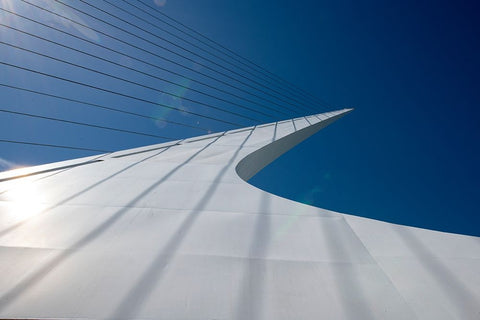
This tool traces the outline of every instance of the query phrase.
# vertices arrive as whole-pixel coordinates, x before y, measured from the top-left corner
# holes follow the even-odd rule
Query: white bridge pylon
[[[249,178],[286,151],[350,111],[346,109],[291,120],[91,157],[0,173],[0,318],[159,319],[480,319],[480,238],[471,237],[402,226],[334,212],[302,204],[267,193],[247,183]]]

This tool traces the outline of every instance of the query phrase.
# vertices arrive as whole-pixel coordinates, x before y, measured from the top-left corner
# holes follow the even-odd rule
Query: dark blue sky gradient
[[[471,1],[286,1],[167,0],[161,10],[321,98],[332,106],[322,111],[354,106],[354,111],[280,158],[251,180],[254,185],[279,195],[328,209],[391,222],[439,230],[480,236],[480,219],[477,201],[480,197],[480,127],[479,38],[478,5]],[[66,126],[46,125],[41,121],[0,114],[0,137],[103,148],[121,149],[161,142],[156,139],[112,135]],[[177,137],[203,134],[198,131],[146,123],[129,117],[113,116],[97,111],[68,107],[45,98],[20,95],[11,90],[1,89],[3,106],[23,111],[41,107],[41,113],[85,121],[103,120],[107,124]],[[151,108],[104,94],[78,90],[73,86],[46,81],[0,66],[0,80],[108,104],[142,108],[148,113],[159,113]],[[0,144],[0,158],[16,164],[37,164],[88,155],[87,153]],[[12,62],[43,68],[115,88],[118,84],[59,64],[20,55],[0,45],[0,55]],[[125,85],[123,91],[176,105],[181,102]],[[13,40],[53,53],[59,52],[38,42],[11,36],[1,29],[2,41]],[[232,127],[200,119],[200,124],[213,131],[227,130]],[[66,52],[62,55],[95,67],[96,62]],[[110,40],[99,37],[99,42],[108,45]],[[191,92],[186,92],[187,97],[196,98]],[[86,50],[98,50],[84,44]],[[176,120],[183,116],[169,115]],[[58,40],[70,42],[57,35]],[[198,121],[186,116],[187,121]]]
[[[478,10],[472,3],[404,1],[394,3],[376,1],[357,4],[344,2],[340,5],[309,7],[291,2],[297,7],[284,10],[284,20],[297,15],[295,33],[301,37],[295,43],[308,42],[295,61],[298,69],[308,71],[297,75],[296,82],[318,93],[328,101],[345,106],[354,106],[356,110],[282,158],[254,178],[253,183],[275,193],[329,209],[392,222],[480,236],[478,200],[480,196],[480,170],[479,69],[479,26],[476,17]],[[295,154],[306,155],[309,149],[318,150],[303,160],[297,160]],[[266,181],[272,181],[276,172],[283,172],[276,182],[269,185]],[[289,184],[289,192],[282,187]]]

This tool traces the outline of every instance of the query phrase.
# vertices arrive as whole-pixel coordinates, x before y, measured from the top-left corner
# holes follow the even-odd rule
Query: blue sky
[[[200,64],[194,63],[53,1],[33,0],[28,1],[157,54],[153,56],[121,43],[101,33],[84,28],[19,1],[1,0],[1,7],[88,40],[83,41],[5,12],[0,12],[2,23],[116,62],[143,72],[134,72],[0,26],[1,41],[36,51],[158,89],[152,90],[0,44],[1,61],[90,84],[191,112],[196,112],[245,126],[255,124],[251,120],[222,112],[177,97],[182,97],[220,107],[265,122],[332,109],[354,107],[355,111],[300,145],[268,167],[251,180],[257,186],[283,196],[333,210],[398,223],[479,236],[480,162],[479,78],[480,64],[478,6],[472,1],[252,1],[209,0],[195,1],[177,0],[157,1],[156,8],[328,102],[331,107],[312,106],[299,108],[280,100],[277,92],[288,95],[280,86],[270,96],[206,68],[217,66],[188,53],[183,54]],[[149,119],[113,112],[0,86],[3,109],[90,123],[174,138],[178,138],[235,128],[228,124],[162,108],[158,105],[83,87],[0,64],[0,82],[146,115]],[[69,125],[0,112],[0,139],[28,141],[86,147],[105,150],[117,150],[166,141],[162,139]],[[90,152],[24,146],[1,143],[0,148],[0,167],[5,169],[13,165],[30,165],[90,155]],[[61,1],[168,48],[177,50],[159,39],[123,23],[77,0]],[[134,18],[102,1],[86,1],[164,38],[177,41],[154,27]],[[194,89],[273,115],[268,117],[198,93]],[[176,126],[152,118],[165,119],[201,127],[202,130]],[[181,84],[184,88],[153,79],[145,72]],[[192,81],[161,70],[157,67],[173,70],[197,81]],[[148,18],[121,1],[114,1],[118,6]],[[246,100],[284,110],[282,114],[258,106]],[[190,69],[175,66],[158,56],[176,61]],[[243,90],[217,82],[211,77],[220,79]],[[210,87],[234,93],[235,97]],[[146,65],[138,60],[150,62],[156,66]],[[148,21],[162,25],[149,16]],[[282,109],[279,104],[298,111]],[[104,48],[116,48],[117,54]],[[199,76],[197,70],[210,77]]]

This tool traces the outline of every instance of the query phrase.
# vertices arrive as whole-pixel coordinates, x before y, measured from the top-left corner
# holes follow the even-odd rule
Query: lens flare
[[[275,234],[274,239],[280,238],[288,232],[295,224],[302,215],[307,211],[306,207],[302,206],[298,206],[297,211],[292,215],[276,230]],[[310,190],[305,194],[301,198],[301,202],[309,205],[313,205],[315,195],[324,191],[318,186],[316,186]],[[327,179],[326,177],[323,178]]]
[[[159,7],[161,7],[165,6],[165,5],[167,1],[168,0],[154,0],[154,4]]]

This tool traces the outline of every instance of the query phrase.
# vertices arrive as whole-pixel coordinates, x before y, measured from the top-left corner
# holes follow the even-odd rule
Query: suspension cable
[[[30,145],[48,147],[58,148],[69,149],[85,151],[99,152],[104,153],[110,153],[114,151],[97,149],[71,146],[59,145],[41,143],[24,141],[9,140],[5,139],[0,139],[0,142],[7,143],[17,144]]]
[[[257,102],[242,97],[192,78],[188,77],[142,59],[137,58],[108,47],[57,28],[22,15],[0,7],[0,10],[48,28],[67,35],[90,44],[126,57],[156,68],[184,78],[191,81],[195,82],[224,93],[229,94],[243,100],[259,105]],[[137,46],[115,37],[94,29],[95,31],[124,44],[163,60],[210,79],[234,89],[250,95],[272,104],[297,113],[298,111],[277,103],[271,100],[233,85],[228,82],[222,80],[211,76],[207,74],[194,69],[145,49]],[[264,105],[261,105],[262,106],[271,110],[277,110]]]
[[[280,88],[278,84],[276,84],[271,81],[261,78],[256,74],[224,58],[223,57],[205,49],[198,45],[184,38],[141,17],[137,15],[131,11],[125,9],[115,4],[108,0],[102,0],[111,6],[129,15],[134,17],[139,20],[144,22],[149,25],[177,39],[182,41],[199,50],[208,54],[217,59],[222,61],[227,64],[245,72],[250,75],[262,80],[269,84],[273,84]],[[141,30],[151,35],[151,33],[142,28],[138,28]],[[290,92],[290,93],[300,97],[296,91]],[[104,10],[103,10],[96,7],[99,10],[107,14],[112,15]],[[137,9],[142,11],[149,15],[151,15],[147,12],[143,11],[143,9],[136,7]],[[129,24],[131,23],[117,17],[119,19]],[[166,40],[162,37],[160,38],[170,43],[170,41]],[[85,3],[91,6],[83,0],[78,0]],[[126,3],[134,7],[135,6],[127,2]],[[289,87],[285,86],[285,88],[290,89]],[[186,50],[183,46],[182,49]],[[258,72],[257,70],[253,69],[254,70]]]
[[[104,126],[87,123],[83,122],[79,122],[65,119],[51,117],[43,116],[37,114],[27,113],[9,110],[4,109],[0,109],[0,112],[12,114],[29,117],[65,123],[83,126],[113,131],[150,137],[158,138],[166,140],[174,140],[174,138],[151,134],[135,131]]]
[[[184,113],[195,115],[200,117],[235,126],[242,127],[240,124],[216,118],[190,111],[181,109],[160,103],[156,102],[146,99],[137,97],[130,95],[124,94],[119,92],[85,83],[46,73],[36,70],[1,61],[0,60],[0,64],[8,66],[26,71],[40,75],[48,77],[78,85],[101,91],[120,96],[143,102],[160,107],[178,111]]]
[[[178,95],[169,93],[165,91],[124,78],[107,73],[94,69],[90,68],[77,64],[58,58],[57,58],[15,45],[1,41],[0,40],[0,44],[8,45],[9,46],[21,50],[44,57],[79,68],[105,76],[131,84],[135,85],[151,90],[161,93],[170,95],[174,97],[178,98],[195,103],[200,105],[227,113],[243,118],[254,121],[261,124],[261,121],[257,119],[253,118],[234,112],[226,110],[225,109],[208,104]],[[175,110],[180,110],[179,108]]]
[[[177,122],[170,120],[162,118],[150,116],[145,115],[129,111],[127,111],[107,106],[66,97],[47,93],[16,86],[0,83],[0,87],[1,86],[34,94],[48,97],[62,100],[72,102],[90,107],[102,109],[109,111],[125,114],[147,119],[164,122],[169,124],[191,128],[206,132],[210,132],[210,130],[202,127],[189,125],[184,123]]]
[[[65,3],[60,0],[52,0],[89,17],[121,31],[125,33],[138,38],[148,43],[196,64],[223,76],[275,98],[286,103],[291,103],[287,101],[258,88],[260,86],[271,91],[276,93],[278,95],[296,102],[297,103],[309,107],[302,102],[286,95],[263,84],[222,65],[197,53],[167,39],[138,26],[109,12],[87,2],[83,0],[77,0],[101,12],[148,34],[186,52],[202,59],[227,71],[229,73],[225,73],[209,66],[199,62],[178,52],[161,45],[144,37],[129,31],[119,26],[104,20],[92,14],[90,14],[71,5]],[[248,81],[246,82],[238,80],[238,79],[230,75],[230,73],[235,75]],[[249,82],[252,82],[258,86],[252,86]],[[302,108],[298,104],[297,107]]]
[[[218,100],[224,102],[237,106],[241,108],[267,116],[271,118],[275,118],[271,115],[254,109],[214,95],[183,85],[155,75],[150,73],[139,70],[122,64],[87,52],[82,50],[71,47],[60,43],[13,27],[0,23],[0,26],[5,27],[38,39],[47,42],[51,43],[88,56],[114,65],[125,69],[133,71],[138,73],[179,87],[183,89],[189,90]],[[274,111],[282,113],[282,112],[276,109],[271,109]],[[16,46],[8,43],[2,42],[7,45]],[[23,48],[18,47],[19,50]],[[170,93],[167,94],[171,95]]]
[[[149,40],[101,19],[96,17],[76,8],[63,3],[58,0],[53,0],[64,5],[74,10],[99,21],[136,38],[141,39],[147,43],[164,50],[200,66],[201,66],[238,83],[255,90],[285,103],[290,104],[289,102],[243,81],[237,79],[227,74],[214,69],[204,64],[198,62],[190,58],[180,54],[172,50],[162,46],[155,42]],[[115,40],[164,60],[205,76],[206,74],[177,62],[162,56],[151,51],[132,44],[128,41],[123,40],[117,37],[111,35],[105,32],[91,27],[85,24],[50,10],[41,7],[26,0],[19,0],[48,13],[71,22],[82,27],[93,31]],[[219,81],[216,77],[209,76],[208,77]],[[224,80],[222,83],[226,83]],[[304,107],[298,106],[296,106],[302,108]]]
[[[176,19],[173,18],[163,12],[141,0],[136,1],[140,3],[150,9],[183,27],[193,33],[207,40],[226,51],[232,54],[232,56],[220,50],[214,46],[203,40],[188,33],[174,25],[151,14],[148,11],[144,10],[125,0],[120,0],[148,14],[158,20],[180,32],[195,39],[205,45],[233,59],[246,66],[248,66],[253,69],[252,67],[244,63],[240,60],[235,58],[234,56],[242,59],[246,61],[250,64],[267,73],[273,77],[280,80],[286,84],[291,86],[292,90],[298,90],[316,101],[321,105],[328,107],[331,106],[312,94],[302,89],[288,81],[277,75],[273,73],[252,61],[240,55],[234,51],[230,49],[216,41],[206,36]]]

